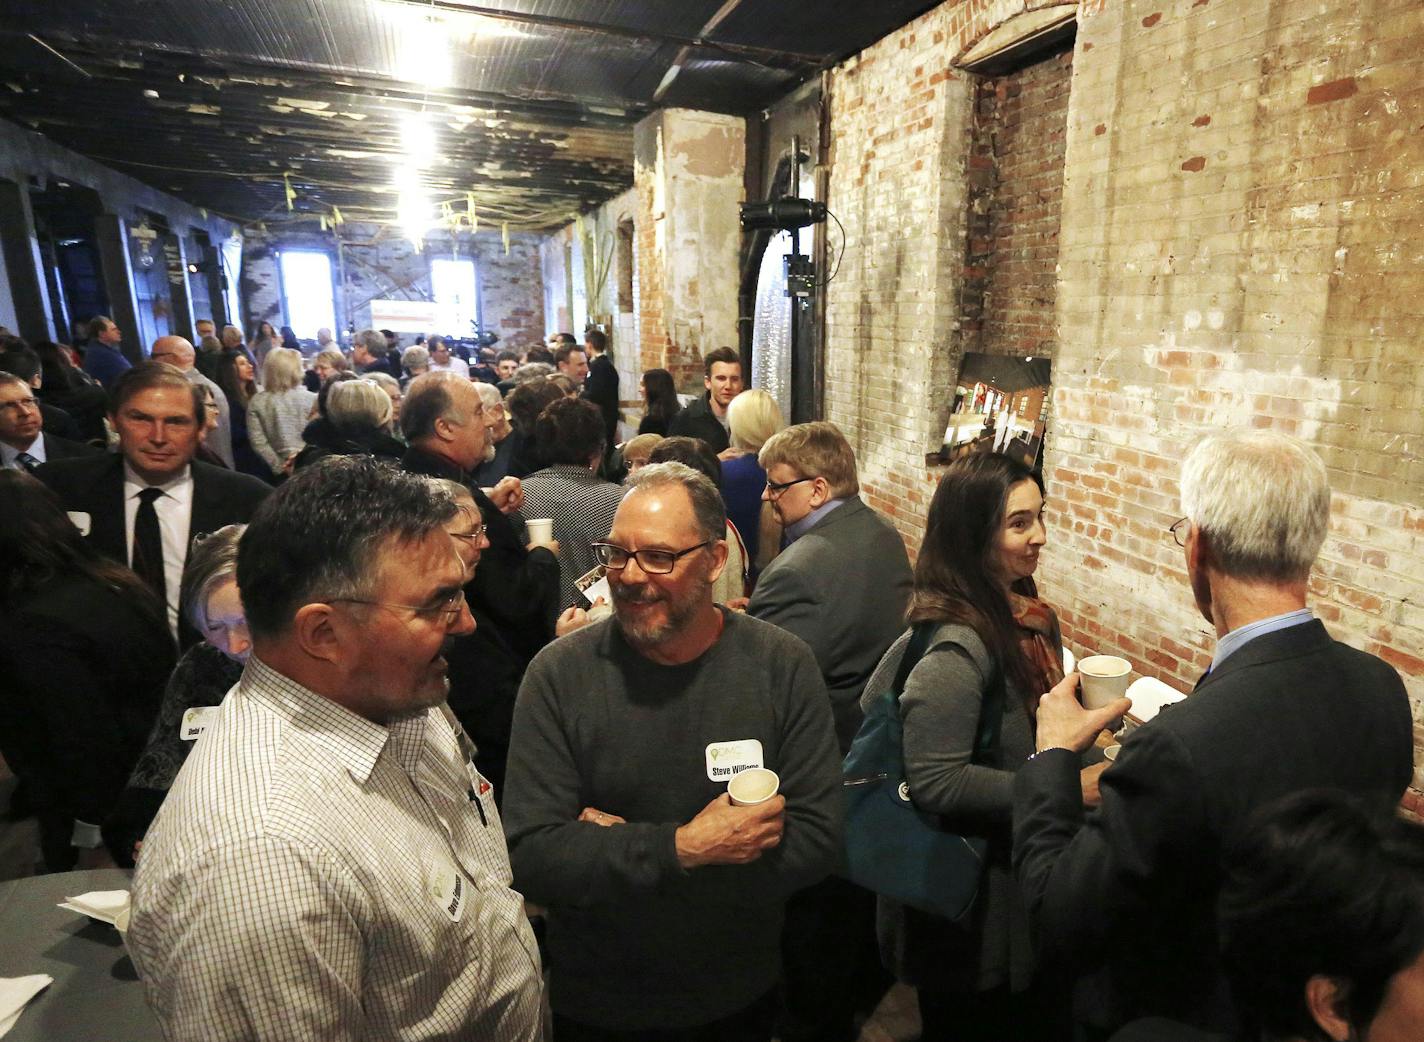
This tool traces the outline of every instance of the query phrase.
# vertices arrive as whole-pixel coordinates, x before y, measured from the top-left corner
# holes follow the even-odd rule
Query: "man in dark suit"
[[[82,443],[63,438],[42,430],[42,415],[32,385],[20,377],[8,372],[0,372],[0,467],[33,471],[47,461],[101,455],[100,451]]]
[[[589,328],[584,335],[585,353],[588,359],[588,371],[584,384],[583,397],[597,405],[604,416],[607,452],[611,453],[617,442],[617,428],[619,417],[619,375],[607,353],[608,338],[601,330]]]
[[[1399,800],[1412,774],[1412,723],[1404,685],[1388,663],[1333,640],[1306,606],[1308,576],[1327,530],[1330,495],[1325,469],[1317,454],[1287,436],[1267,431],[1232,431],[1208,437],[1186,457],[1182,480],[1183,519],[1171,528],[1182,547],[1196,604],[1219,636],[1212,666],[1190,697],[1132,733],[1100,779],[1100,807],[1085,815],[1077,758],[1102,728],[1129,708],[1126,698],[1093,712],[1078,705],[1075,673],[1042,697],[1037,715],[1036,754],[1014,775],[1014,864],[1045,958],[1076,975],[1075,1013],[1087,1038],[1101,1038],[1134,1017],[1161,1016],[1213,1030],[1234,1030],[1236,1018],[1220,970],[1215,909],[1223,854],[1241,839],[1252,811],[1288,794],[1318,787]]]
[[[58,494],[77,525],[100,552],[133,568],[167,604],[170,629],[179,638],[179,590],[183,567],[193,538],[232,523],[246,523],[272,488],[257,479],[192,460],[199,443],[205,405],[201,390],[172,365],[147,361],[124,372],[115,382],[109,418],[119,436],[120,452],[92,458],[57,460],[40,468],[35,474]],[[185,626],[180,642],[186,646],[198,637]]]
[[[913,582],[904,542],[891,524],[860,500],[856,460],[851,446],[833,423],[815,422],[788,427],[764,443],[758,458],[768,477],[764,494],[790,542],[760,576],[747,612],[794,634],[811,646],[830,696],[841,754],[845,754],[861,723],[860,699],[863,688],[886,650],[903,631]],[[890,981],[880,967],[875,935],[875,895],[834,875],[794,896],[788,904],[783,938],[786,1006],[779,1034],[785,1042],[851,1040],[857,999],[872,1007]]]

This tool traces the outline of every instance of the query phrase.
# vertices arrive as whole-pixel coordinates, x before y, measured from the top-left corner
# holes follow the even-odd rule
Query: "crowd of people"
[[[1127,734],[1111,763],[1098,750],[1131,703],[1084,708],[1054,610],[1033,581],[1046,539],[1043,479],[1004,455],[972,455],[945,468],[912,563],[901,534],[862,494],[855,449],[834,423],[791,424],[765,390],[744,389],[740,356],[724,347],[705,357],[703,394],[683,406],[665,369],[643,374],[644,417],[621,445],[618,380],[603,333],[465,360],[438,336],[404,349],[376,329],[355,334],[349,356],[327,335],[314,352],[266,324],[249,345],[233,327],[158,339],[144,362],[129,364],[112,321],[96,318],[82,361],[63,346],[0,340],[0,749],[39,823],[44,867],[136,866],[128,946],[167,1038],[553,1038],[558,1042],[846,1042],[894,979],[916,988],[925,1040],[1409,1040],[1424,1037],[1424,832],[1395,809],[1412,773],[1413,725],[1403,683],[1388,663],[1332,639],[1306,604],[1307,581],[1326,534],[1331,493],[1320,458],[1290,437],[1258,430],[1210,433],[1184,459],[1177,541],[1195,604],[1219,640],[1194,694]],[[876,698],[898,684],[906,800],[939,829],[987,841],[975,904],[957,920],[868,891],[844,877],[843,761]],[[734,802],[727,782],[753,767],[776,772],[774,792]]]

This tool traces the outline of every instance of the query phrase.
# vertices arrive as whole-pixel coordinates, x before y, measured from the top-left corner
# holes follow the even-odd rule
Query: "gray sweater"
[[[817,664],[806,645],[778,628],[743,615],[724,612],[726,627],[716,644],[692,663],[668,667],[650,662],[627,645],[613,620],[593,624],[548,646],[531,662],[515,710],[503,813],[517,889],[549,911],[550,1002],[557,1013],[580,1022],[612,1029],[682,1028],[704,1024],[743,1008],[775,986],[779,972],[779,935],[785,898],[828,874],[841,850],[840,770],[831,714]],[[749,865],[680,868],[673,834],[727,787],[709,777],[708,745],[748,739],[761,741],[764,765],[778,772],[787,805],[782,843]],[[585,805],[624,817],[629,824],[607,827],[575,821]]]
[[[1000,767],[971,764],[973,745],[983,698],[999,669],[978,635],[968,626],[949,624],[937,629],[928,651],[911,672],[901,697],[906,773],[914,802],[920,809],[941,815],[946,830],[991,837],[989,864],[982,881],[973,923],[965,927],[881,898],[877,925],[884,960],[901,981],[944,991],[978,991],[1006,984],[1016,991],[1029,986],[1035,968],[1025,907],[1012,877],[1009,861],[1013,774],[1035,750],[1032,728],[1021,694],[1010,681],[1006,687],[1000,738]],[[910,637],[909,630],[890,647],[865,689],[866,700],[890,688]]]

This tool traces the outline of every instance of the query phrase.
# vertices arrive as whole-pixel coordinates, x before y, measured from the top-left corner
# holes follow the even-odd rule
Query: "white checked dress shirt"
[[[455,734],[437,709],[382,728],[272,671],[254,657],[187,760],[146,838],[134,882],[128,947],[167,1039],[284,1039],[355,1040],[469,1039],[491,1042],[540,1038],[540,971],[537,949],[511,876],[502,827],[488,785],[464,760]]]

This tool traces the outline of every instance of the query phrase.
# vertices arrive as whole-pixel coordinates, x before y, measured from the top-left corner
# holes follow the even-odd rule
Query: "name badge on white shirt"
[[[705,749],[707,776],[711,781],[725,782],[735,775],[748,769],[763,767],[763,746],[757,738],[731,741],[710,743]]]
[[[184,712],[180,725],[180,738],[184,741],[194,741],[209,729],[216,721],[219,705],[208,707],[193,707]]]
[[[463,916],[467,902],[469,884],[461,872],[450,864],[432,866],[429,870],[428,891],[442,912],[451,922],[459,923]]]

